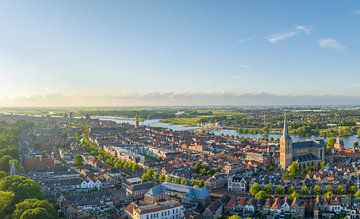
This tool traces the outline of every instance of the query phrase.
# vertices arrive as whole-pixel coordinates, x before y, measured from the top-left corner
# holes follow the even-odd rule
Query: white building
[[[89,182],[84,181],[81,183],[80,188],[83,189],[89,189],[98,188],[102,187],[102,183],[98,180],[97,179],[94,183],[92,180],[87,181]]]
[[[135,204],[134,202],[130,204],[124,209],[126,213],[130,218],[135,219],[181,219],[185,218],[184,215],[184,210],[183,205],[178,202],[174,200],[169,200],[171,201],[162,202],[158,202],[154,204],[140,206]]]
[[[234,176],[230,176],[228,179],[228,191],[245,192],[247,191],[247,184],[246,180],[242,177]]]

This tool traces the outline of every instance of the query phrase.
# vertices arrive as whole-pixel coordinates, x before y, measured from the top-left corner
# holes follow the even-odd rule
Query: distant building
[[[16,165],[14,161],[11,162],[10,172],[10,176],[12,176],[16,175]]]
[[[280,165],[283,170],[287,169],[291,164],[293,162],[298,162],[300,167],[304,169],[311,166],[319,167],[322,160],[324,160],[325,146],[325,142],[322,140],[309,141],[297,142],[293,143],[289,133],[287,120],[285,115],[283,132],[280,141]]]
[[[137,114],[135,117],[134,126],[136,129],[139,128],[139,118]]]
[[[334,148],[338,150],[340,150],[344,149],[344,142],[341,140],[340,140],[339,136],[337,136],[336,141],[334,145]]]

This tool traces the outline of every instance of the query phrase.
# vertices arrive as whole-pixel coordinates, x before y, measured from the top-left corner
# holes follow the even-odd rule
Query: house
[[[295,219],[299,219],[304,218],[305,214],[305,205],[303,204],[301,204],[300,200],[296,197],[295,197],[290,207],[290,212],[293,218]]]
[[[158,202],[154,204],[138,205],[133,202],[124,208],[125,213],[129,218],[136,219],[151,219],[162,218],[181,219],[185,218],[184,216],[184,212],[183,205],[178,202],[174,200],[169,200],[171,201],[162,202]]]
[[[219,188],[221,188],[225,186],[227,182],[226,174],[218,173],[209,178],[210,179],[205,180],[204,185],[205,183],[205,188],[210,189],[208,190]]]
[[[136,200],[143,199],[144,198],[144,194],[151,188],[155,186],[155,183],[151,182],[143,182],[145,183],[131,185],[131,186],[126,187],[125,191],[127,196],[133,198],[131,199]]]
[[[209,191],[205,188],[197,188],[185,185],[182,185],[166,182],[149,189],[145,194],[144,201],[151,203],[155,203],[162,200],[168,200],[172,199],[177,200],[182,203],[197,203],[201,206],[207,206],[210,200],[209,197]]]
[[[215,200],[206,208],[202,214],[203,218],[206,219],[210,219],[217,218],[221,216],[223,212],[223,205],[220,200]]]
[[[235,176],[237,175],[228,177],[228,187],[227,185],[228,191],[245,192],[248,190],[248,182],[246,178],[245,177]]]
[[[222,197],[224,198],[218,199],[214,201],[203,211],[202,215],[204,219],[209,219],[218,218],[222,215],[223,215],[224,210],[224,206],[230,199],[230,197],[226,196]]]
[[[83,189],[89,189],[98,188],[98,189],[102,187],[102,183],[98,180],[95,181],[95,182],[91,180],[87,181],[89,182],[84,181],[81,183],[80,188]]]
[[[41,156],[37,156],[39,157],[31,158],[26,158],[25,161],[25,168],[27,172],[42,172],[53,168],[54,166],[54,162],[52,159],[48,158],[44,158]]]

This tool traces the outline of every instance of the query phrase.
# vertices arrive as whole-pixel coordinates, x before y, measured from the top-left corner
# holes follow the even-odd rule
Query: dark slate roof
[[[305,161],[318,160],[318,159],[315,155],[311,154],[305,154],[307,155],[302,155],[294,157],[293,156],[293,161],[303,162]]]
[[[132,191],[138,191],[152,188],[152,186],[153,188],[155,184],[152,182],[145,182],[145,183],[133,185],[131,188]]]
[[[301,148],[318,147],[325,147],[325,143],[324,140],[315,140],[313,141],[308,141],[298,142],[294,142],[292,145],[294,149]]]

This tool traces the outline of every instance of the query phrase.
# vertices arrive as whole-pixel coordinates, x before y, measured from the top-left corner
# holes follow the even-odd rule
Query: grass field
[[[197,126],[200,119],[201,118],[170,118],[168,119],[164,119],[160,120],[161,122],[173,124],[178,125],[184,125],[193,126]]]

